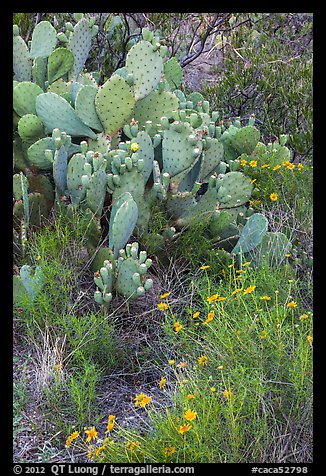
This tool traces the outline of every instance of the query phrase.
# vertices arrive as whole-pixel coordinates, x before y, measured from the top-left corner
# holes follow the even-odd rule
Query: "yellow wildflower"
[[[209,322],[213,320],[214,315],[214,311],[213,310],[209,312],[207,318],[202,324],[205,325],[209,323]]]
[[[223,365],[221,365],[217,367],[218,370],[222,370],[223,369]]]
[[[223,392],[223,396],[228,399],[232,400],[234,397],[234,393],[229,389],[230,390],[226,390]]]
[[[213,393],[216,392],[216,388],[215,387],[211,387],[210,389]]]
[[[167,382],[165,377],[162,377],[159,382],[159,386],[161,389],[165,388],[166,384],[166,382]]]
[[[189,399],[193,399],[196,397],[192,394],[188,394],[187,397]]]
[[[236,269],[236,273],[241,274],[247,272],[245,270],[241,269],[237,270]]]
[[[264,329],[261,333],[260,338],[262,339],[266,338],[267,334],[267,331],[265,330]]]
[[[134,154],[135,151],[136,153],[139,148],[139,144],[137,142],[133,142],[135,143],[131,144],[131,150]]]
[[[290,164],[291,164],[289,161],[289,160],[282,162],[282,165],[286,167]]]
[[[301,170],[303,168],[303,164],[301,163],[300,162],[297,166],[298,170]]]
[[[186,424],[180,426],[178,432],[181,434],[183,434],[188,431],[192,428],[192,425],[186,423]]]
[[[85,432],[87,435],[87,437],[86,442],[90,442],[93,439],[97,439],[98,432],[96,431],[94,426],[89,430],[85,430]]]
[[[241,166],[245,166],[247,163],[247,161],[243,159],[243,160],[240,161],[241,165]]]
[[[172,360],[172,359],[168,361],[170,365],[174,365],[175,364],[175,360]]]
[[[169,446],[164,449],[164,454],[167,455],[171,456],[172,455],[176,452],[176,448],[173,446]]]
[[[253,160],[249,162],[249,165],[254,168],[255,167],[257,167],[257,161]]]
[[[74,432],[69,436],[68,437],[66,441],[66,448],[69,448],[71,444],[72,441],[79,437],[79,433],[80,432],[76,431]]]
[[[267,301],[272,299],[268,296],[266,295],[265,295],[263,296],[262,297],[261,295],[260,300],[264,300]]]
[[[292,170],[295,168],[295,165],[291,163],[290,162],[287,166],[287,169]]]
[[[242,288],[239,288],[235,289],[232,293],[232,295],[236,294],[242,291]]]
[[[198,359],[198,364],[201,365],[207,365],[208,359],[209,358],[205,355],[201,355],[203,356],[199,356]]]
[[[220,294],[215,294],[207,298],[207,301],[210,303],[216,301],[219,295]]]
[[[308,318],[308,314],[304,314],[306,313],[302,314],[299,318],[300,320],[304,320]]]
[[[157,306],[160,311],[164,311],[164,310],[168,309],[169,306],[165,303],[163,302],[158,304],[157,305]]]
[[[255,183],[257,180],[256,178],[255,178],[251,180],[251,184]]]
[[[96,449],[95,454],[95,456],[99,457],[105,448],[105,445],[101,445],[103,446],[100,446]]]
[[[36,258],[37,261],[41,260],[41,256],[39,254]]]
[[[187,366],[187,362],[180,362],[177,366],[179,367],[177,368],[183,369]]]
[[[171,292],[169,292],[162,294],[160,297],[160,299],[164,299],[168,297],[169,295],[170,297]]]
[[[274,193],[270,194],[270,197],[271,201],[277,201],[278,199],[278,195],[277,193]]]
[[[184,418],[188,421],[192,421],[196,419],[197,415],[197,412],[193,411],[189,409],[185,411]]]
[[[210,268],[210,266],[208,265],[204,265],[199,268],[202,270],[204,270]]]
[[[91,452],[88,452],[87,456],[88,460],[91,460],[93,456],[93,452],[89,451]]]
[[[292,308],[293,308],[297,307],[297,303],[294,301],[290,301],[287,305],[287,307]]]
[[[245,267],[243,266],[248,266],[252,263],[250,261],[246,261],[245,264],[244,262],[242,266]]]
[[[135,400],[135,406],[141,405],[139,406],[144,407],[150,402],[152,397],[145,395],[147,394],[141,393],[140,394],[136,396],[134,400]]]
[[[265,164],[261,165],[261,167],[262,169],[269,168],[269,164]]]
[[[200,315],[200,311],[196,311],[198,312],[195,312],[192,316],[193,319],[195,319]]]
[[[116,417],[113,415],[109,415],[108,418],[107,430],[106,430],[105,434],[109,433],[113,428],[114,426]]]
[[[243,291],[243,293],[244,295],[250,293],[252,293],[256,287],[254,284],[253,286],[249,286],[248,288]]]
[[[180,325],[180,322],[176,321],[178,322],[176,322],[173,324],[175,331],[175,333],[178,333],[182,328],[183,327],[181,323]]]
[[[281,166],[279,165],[277,165],[273,167],[273,171],[275,171],[281,168]]]
[[[129,447],[130,451],[133,452],[134,452],[136,446],[139,450],[140,446],[140,444],[137,440],[136,442],[129,442],[127,443],[127,447]]]
[[[310,345],[311,343],[312,345],[313,339],[313,337],[309,335],[308,334],[307,339]]]

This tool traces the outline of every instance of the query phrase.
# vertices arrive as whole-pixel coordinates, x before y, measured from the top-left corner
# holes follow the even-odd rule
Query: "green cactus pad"
[[[228,211],[224,210],[222,211],[216,211],[213,214],[211,219],[209,228],[210,234],[214,239],[221,239],[225,231],[229,226],[233,220],[232,216]]]
[[[210,176],[212,175],[223,159],[224,155],[224,151],[223,144],[215,138],[211,138],[211,146],[207,149],[202,151],[202,156],[200,172],[199,171],[198,181],[208,182]]]
[[[52,170],[53,162],[53,157],[52,159],[46,156],[45,151],[48,149],[55,151],[56,147],[52,137],[47,137],[40,139],[29,147],[27,151],[27,155],[28,163],[33,166],[39,167],[41,169],[48,170]]]
[[[20,137],[16,137],[13,142],[13,163],[14,169],[18,170],[22,170],[22,171],[28,168],[28,163],[25,156],[22,145],[22,141],[21,141]]]
[[[20,82],[13,90],[13,107],[16,113],[20,116],[27,114],[36,114],[36,98],[44,92],[37,84],[30,82]]]
[[[196,91],[194,91],[188,96],[187,97],[187,101],[191,101],[193,103],[193,107],[196,111],[198,108],[198,102],[204,102],[205,99],[203,95],[200,93]]]
[[[126,62],[126,67],[128,74],[132,74],[134,79],[134,94],[137,101],[149,95],[156,87],[161,79],[163,71],[163,60],[158,51],[153,51],[153,46],[149,41],[141,40],[130,49],[127,55]]]
[[[175,57],[171,57],[169,60],[164,63],[164,72],[165,78],[168,82],[170,86],[173,90],[180,87],[182,83],[183,79],[183,71],[179,63]]]
[[[174,194],[168,193],[166,204],[166,208],[169,215],[173,218],[178,218],[184,214],[187,213],[196,206],[196,201],[192,193],[186,192],[179,193]]]
[[[55,48],[57,43],[57,33],[55,29],[50,22],[46,21],[42,21],[36,25],[33,31],[30,52],[31,58],[42,57],[49,57],[49,56]]]
[[[268,263],[269,266],[279,266],[283,264],[286,259],[285,255],[289,253],[292,249],[292,245],[286,236],[286,235],[281,232],[266,232],[260,244],[255,248],[251,251],[246,254],[246,259],[251,261],[252,265],[256,266],[260,266],[264,262]]]
[[[235,171],[225,174],[222,178],[218,179],[216,183],[217,191],[217,197],[221,208],[228,208],[237,207],[242,205],[246,203],[250,198],[253,186],[249,177],[247,177],[240,172]]]
[[[18,36],[13,36],[13,70],[15,74],[14,79],[20,82],[25,82],[31,80],[32,72],[32,60],[27,46],[25,42],[22,37]]]
[[[163,173],[165,172],[169,173],[171,180],[181,182],[182,178],[189,172],[190,168],[194,166],[200,155],[202,145],[197,135],[194,135],[194,131],[188,123],[176,123],[171,124],[170,128],[164,131],[162,144],[163,166]],[[188,136],[194,136],[195,144],[190,140]],[[196,156],[193,154],[197,150]]]
[[[98,91],[95,100],[95,104],[96,110],[105,132],[108,134],[113,135],[127,123],[135,104],[135,99],[131,89],[127,82],[124,79],[117,75],[113,75]]]
[[[136,143],[139,145],[138,154],[144,160],[144,165],[142,171],[145,183],[147,182],[152,172],[153,167],[154,155],[154,149],[151,138],[145,131],[140,131],[135,138],[131,139],[131,144]]]
[[[105,197],[107,181],[106,173],[102,168],[93,172],[91,180],[89,186],[86,191],[86,199],[87,205],[93,213],[97,216],[101,216]]]
[[[52,205],[54,200],[54,193],[53,186],[49,178],[47,176],[39,174],[29,174],[27,177],[28,184],[28,188],[29,192],[37,192],[43,195],[46,201],[49,209]]]
[[[51,92],[55,93],[59,95],[63,94],[70,93],[71,88],[71,84],[66,82],[61,78],[48,85],[47,92]]]
[[[87,85],[82,87],[78,91],[75,102],[75,109],[76,113],[83,123],[92,128],[98,131],[103,131],[103,127],[100,121],[95,108],[95,98],[97,94],[97,88]]]
[[[102,266],[103,268],[103,264],[105,260],[113,261],[113,253],[111,249],[107,247],[103,247],[98,250],[93,258],[93,259],[90,266],[92,272],[94,272],[99,271]]]
[[[232,141],[232,146],[235,148],[239,155],[243,153],[251,154],[255,148],[260,138],[260,133],[258,129],[253,126],[246,126],[239,129],[237,133],[233,136]]]
[[[260,244],[264,236],[267,231],[268,225],[268,221],[265,216],[260,213],[256,213],[249,218],[248,219],[243,229],[239,239],[236,245],[232,251],[232,253],[237,253],[241,252],[245,253],[252,250]]]
[[[74,62],[74,57],[71,51],[63,47],[60,47],[52,51],[48,59],[47,69],[48,79],[49,84],[51,84],[55,81],[62,77],[72,69]]]
[[[41,120],[36,115],[30,114],[26,114],[20,118],[18,125],[18,132],[20,136],[24,143],[30,145],[35,142],[40,138],[44,137],[44,126]]]
[[[120,249],[124,248],[130,237],[136,225],[138,218],[138,208],[130,193],[124,193],[113,205],[110,218],[109,235],[109,245],[114,251],[115,260],[118,256]]]
[[[160,93],[158,91],[154,91],[143,99],[138,101],[137,102],[132,113],[132,118],[139,122],[139,126],[144,126],[147,121],[151,121],[153,125],[150,131],[150,135],[153,136],[157,131],[156,124],[160,124],[161,117],[165,117],[169,118],[172,117],[172,112],[178,108],[178,99],[176,95],[168,91],[164,91]]]
[[[84,173],[85,155],[78,153],[73,155],[69,161],[67,168],[67,187],[72,203],[77,204],[85,197],[86,191],[82,184],[82,176]]]
[[[36,100],[36,110],[37,114],[42,120],[48,131],[52,131],[53,129],[58,128],[64,131],[71,136],[85,136],[96,139],[96,134],[80,120],[75,111],[65,99],[54,93],[48,92],[39,95]]]
[[[60,149],[56,150],[54,157],[53,166],[53,176],[55,183],[57,192],[59,196],[64,195],[67,187],[67,162],[68,154],[66,149],[64,145],[61,145]]]
[[[46,88],[45,85],[47,74],[47,58],[38,57],[34,59],[32,69],[32,74],[36,84],[41,87],[44,92]]]
[[[185,212],[181,217],[176,223],[178,227],[200,222],[209,222],[217,206],[217,194],[215,188],[209,188],[205,194],[201,198],[197,203],[197,205],[191,209]]]
[[[84,66],[89,54],[91,48],[92,38],[91,29],[88,21],[84,16],[75,26],[73,31],[70,36],[68,45],[68,49],[73,53],[74,57],[74,61],[73,72],[72,76],[75,81],[81,72]]]

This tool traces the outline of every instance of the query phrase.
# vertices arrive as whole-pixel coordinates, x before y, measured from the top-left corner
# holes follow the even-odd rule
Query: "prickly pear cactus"
[[[119,259],[117,261],[117,277],[115,285],[116,291],[127,299],[134,299],[144,295],[153,285],[153,280],[145,277],[145,276],[149,268],[152,264],[152,260],[147,257],[147,253],[144,251],[139,251],[138,243],[135,242],[126,246],[125,250],[121,250]]]

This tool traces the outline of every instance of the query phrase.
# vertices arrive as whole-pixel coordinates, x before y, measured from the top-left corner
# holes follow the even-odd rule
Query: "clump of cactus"
[[[92,267],[97,288],[94,297],[97,303],[108,306],[115,292],[129,299],[140,297],[154,284],[145,276],[152,263],[145,251],[139,251],[138,242],[128,243],[134,236],[140,242],[148,240],[152,210],[159,208],[166,218],[167,225],[152,237],[157,251],[177,239],[182,230],[199,221],[207,224],[212,243],[223,252],[237,254],[240,266],[242,256],[250,255],[258,266],[269,247],[289,249],[284,237],[269,234],[266,219],[249,207],[253,186],[249,177],[239,171],[241,158],[260,157],[271,162],[287,159],[290,153],[283,135],[277,143],[265,145],[260,142],[260,135],[253,116],[244,126],[239,119],[223,122],[217,111],[210,111],[210,105],[200,93],[194,92],[186,96],[180,89],[182,82],[182,69],[175,58],[168,58],[168,50],[150,30],[143,29],[141,39],[129,49],[125,64],[102,84],[98,84],[98,76],[85,70],[86,61],[97,31],[94,18],[74,13],[75,25],[67,21],[64,32],[59,32],[47,21],[40,22],[35,28],[29,46],[20,36],[16,25],[13,30],[14,66],[13,113],[14,147],[14,210],[16,234],[22,235],[26,227],[42,225],[39,216],[48,214],[54,202],[64,204],[69,214],[78,207],[88,225],[88,249],[92,256]],[[104,215],[109,225],[103,248],[98,246],[102,237],[101,221]],[[270,263],[281,262],[272,258]]]

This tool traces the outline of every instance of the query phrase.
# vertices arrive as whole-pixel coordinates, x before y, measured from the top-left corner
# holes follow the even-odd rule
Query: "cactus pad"
[[[154,51],[153,46],[149,41],[141,40],[130,49],[127,55],[126,62],[126,67],[128,74],[133,74],[134,84],[134,94],[137,101],[149,95],[156,87],[161,79],[163,71],[163,60],[158,51]]]
[[[80,120],[75,111],[65,99],[54,93],[49,92],[38,95],[36,102],[36,110],[37,114],[42,120],[48,130],[51,131],[56,128],[63,130],[68,134],[72,136],[85,136],[96,139],[96,134]]]
[[[115,134],[118,130],[124,126],[131,114],[135,103],[135,99],[131,89],[127,82],[118,75],[113,75],[99,90],[96,95],[95,102],[96,110],[105,132],[111,135]]]

